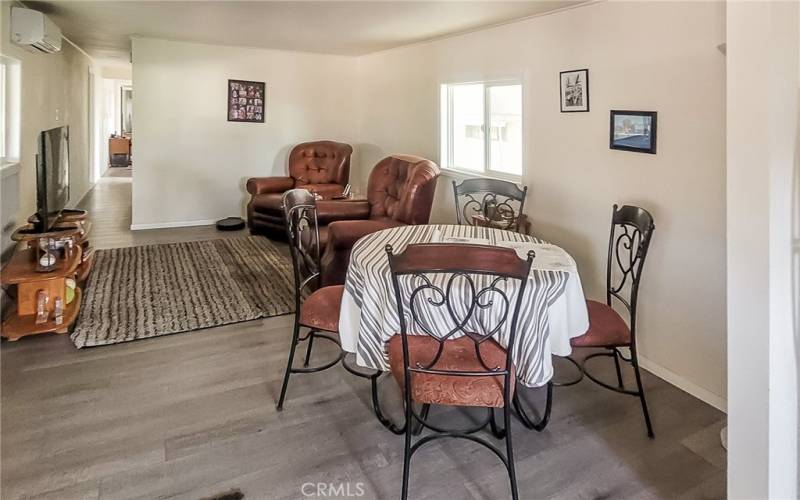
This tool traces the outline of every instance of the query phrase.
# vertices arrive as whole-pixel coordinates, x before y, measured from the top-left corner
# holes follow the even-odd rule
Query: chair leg
[[[371,394],[374,414],[380,423],[389,431],[397,435],[404,434],[407,425],[411,425],[407,417],[406,422],[403,427],[399,427],[384,416],[381,410],[379,400],[377,382],[378,378],[385,372],[378,372],[368,377],[371,379]],[[344,366],[347,367],[347,365],[343,362]]]
[[[407,500],[408,496],[411,450],[411,440],[414,426],[412,424],[414,418],[411,405],[411,401],[407,399],[406,410],[405,441],[404,444],[404,461],[403,470],[402,489],[401,500]]]
[[[620,366],[619,358],[619,354],[616,348],[613,348],[613,355],[618,383],[618,387],[623,388],[623,384]]]
[[[505,433],[507,466],[509,475],[512,496],[512,500],[518,500],[519,498],[513,453],[511,430],[510,412],[508,406],[508,402],[506,402],[506,406],[503,408],[504,416]]]
[[[533,427],[535,430],[540,431],[544,430],[549,422],[551,414],[553,398],[553,382],[548,382],[546,391],[546,402],[545,411],[540,423]]]
[[[554,384],[551,379],[547,384],[546,402],[544,414],[538,422],[534,422],[526,412],[519,397],[519,393],[517,390],[512,399],[512,403],[515,410],[520,421],[526,428],[535,430],[539,432],[543,431],[549,423],[552,408],[553,392],[553,388]]]
[[[307,347],[303,366],[308,367],[312,350],[314,339],[314,333],[316,332],[311,331],[309,334]]]
[[[420,416],[422,420],[427,420],[431,405],[426,403],[425,405],[424,403],[420,412]],[[421,421],[415,426],[413,434],[417,436],[421,434],[424,428],[424,425]]]
[[[298,341],[300,327],[299,323],[296,319],[295,322],[290,350],[280,395],[278,403],[276,407],[277,411],[282,411],[289,380],[293,363],[293,360]]]
[[[504,429],[499,429],[497,425],[495,412],[495,408],[489,408],[490,425],[490,429],[493,436],[498,439],[504,439],[506,430]]]
[[[635,347],[631,347],[631,359],[635,374],[638,391],[638,395],[640,400],[647,429],[647,436],[654,439],[654,434],[645,397],[644,389],[642,385],[637,353]]]

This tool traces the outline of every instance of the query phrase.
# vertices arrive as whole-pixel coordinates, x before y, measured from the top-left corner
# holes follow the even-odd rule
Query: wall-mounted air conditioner
[[[47,53],[55,53],[61,50],[62,37],[60,29],[42,13],[31,9],[16,7],[12,7],[11,14],[11,41],[29,50]]]

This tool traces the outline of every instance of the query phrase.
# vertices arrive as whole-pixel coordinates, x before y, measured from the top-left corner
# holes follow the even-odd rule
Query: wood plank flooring
[[[2,343],[2,499],[203,499],[238,488],[250,499],[346,498],[346,488],[337,495],[318,495],[317,483],[349,486],[351,497],[389,500],[400,496],[403,438],[386,432],[370,413],[368,381],[351,376],[339,366],[321,374],[293,376],[283,413],[274,410],[288,348],[291,315],[117,345],[76,350],[66,336],[48,335]],[[657,438],[647,439],[637,399],[608,392],[588,382],[556,390],[552,422],[543,433],[528,431],[515,423],[513,428],[518,478],[522,499],[592,499],[725,498],[725,456],[717,438],[725,415],[646,372],[644,378]],[[510,499],[506,471],[493,454],[466,441],[440,441],[421,449],[412,460],[411,499]],[[130,232],[130,181],[124,177],[105,177],[83,202],[94,220],[92,239],[97,248],[224,237],[210,227]],[[391,416],[400,416],[399,392],[391,379],[383,378],[380,391]],[[470,419],[469,413],[453,409],[434,409],[431,414],[441,419]],[[541,406],[543,390],[525,390],[524,399]],[[315,344],[316,359],[332,353]],[[561,377],[568,377],[569,366],[558,364]]]

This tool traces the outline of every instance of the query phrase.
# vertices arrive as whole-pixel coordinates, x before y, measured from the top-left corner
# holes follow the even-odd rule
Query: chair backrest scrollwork
[[[507,355],[505,365],[501,366],[487,362],[482,355],[481,343],[498,340],[502,330],[507,332],[507,352],[513,352],[520,306],[534,256],[530,251],[526,260],[520,259],[513,249],[478,245],[416,244],[408,246],[401,254],[394,254],[390,244],[386,249],[389,259],[402,336],[406,382],[410,385],[410,372],[455,376],[505,376],[507,385],[511,370],[511,356]],[[483,370],[464,371],[439,365],[445,343],[461,337],[468,337],[474,346],[476,356]],[[427,336],[438,342],[437,352],[428,360],[409,365],[408,338],[410,334]]]
[[[292,189],[283,194],[283,207],[285,216],[287,236],[291,254],[294,271],[296,302],[298,312],[302,300],[319,287],[320,257],[319,229],[317,219],[316,201],[314,195],[305,189]]]
[[[527,185],[520,189],[515,183],[494,179],[475,178],[465,180],[460,184],[453,180],[453,188],[458,224],[476,225],[477,220],[485,220],[487,224],[504,229],[518,231],[527,192]]]
[[[606,299],[608,306],[612,305],[612,298],[616,299],[623,304],[630,314],[630,327],[633,334],[635,326],[638,292],[644,263],[655,227],[652,215],[646,210],[637,206],[626,205],[619,207],[615,203],[612,213],[612,221],[608,247]]]

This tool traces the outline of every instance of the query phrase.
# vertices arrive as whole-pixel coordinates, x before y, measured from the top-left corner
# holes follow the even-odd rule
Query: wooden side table
[[[59,219],[47,233],[38,233],[35,226],[36,218],[32,216],[29,225],[18,228],[11,237],[18,243],[18,248],[0,272],[0,282],[5,286],[16,286],[17,306],[4,316],[1,335],[13,341],[25,336],[51,332],[56,333],[67,333],[77,318],[81,304],[81,290],[79,286],[89,274],[93,263],[94,249],[89,246],[88,233],[91,226],[85,210],[65,210]],[[41,238],[51,238],[56,240],[71,239],[73,244],[63,250],[64,256],[58,259],[53,269],[43,272],[37,268],[38,245]],[[37,300],[40,292],[47,294],[48,320],[37,324]],[[56,298],[60,298],[63,306],[61,323],[56,324],[54,315]],[[73,299],[67,304],[67,279],[76,279]]]
[[[48,272],[40,272],[36,270],[36,249],[28,248],[15,252],[0,273],[0,281],[4,285],[17,285],[17,301],[16,310],[12,311],[2,325],[2,336],[14,341],[25,336],[51,332],[66,333],[79,314],[81,299],[81,288],[75,288],[75,295],[70,303],[66,304],[66,278],[74,278],[81,262],[82,251],[80,246],[75,246],[65,258],[59,260],[53,270]],[[45,323],[36,323],[37,295],[43,290],[48,296],[47,309],[50,316]],[[57,324],[52,316],[56,298],[61,298],[64,305],[61,324]]]

